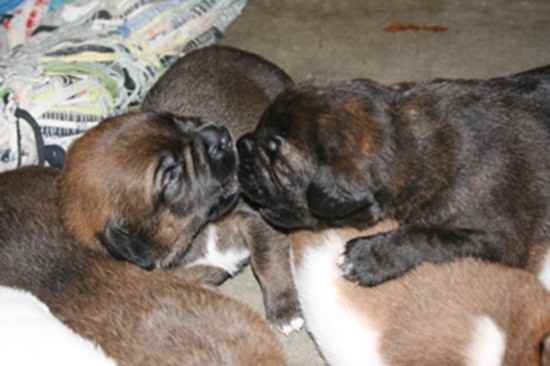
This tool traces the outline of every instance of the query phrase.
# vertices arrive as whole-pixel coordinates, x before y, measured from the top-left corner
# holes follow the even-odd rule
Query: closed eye
[[[272,160],[279,155],[282,143],[283,143],[283,139],[279,136],[275,135],[270,138],[264,146],[266,152],[269,156],[271,160]]]
[[[181,188],[183,181],[183,168],[182,163],[176,160],[174,154],[170,153],[165,153],[161,157],[155,173],[155,184],[157,187],[157,191],[161,200],[165,202],[170,202],[177,195]]]
[[[163,179],[162,177],[163,186],[170,184],[170,182],[174,181],[179,178],[182,172],[181,165],[177,164],[179,165],[172,165],[166,168],[163,173]]]

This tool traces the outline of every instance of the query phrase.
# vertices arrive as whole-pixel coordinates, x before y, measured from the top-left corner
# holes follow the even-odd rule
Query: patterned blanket
[[[0,1],[0,13],[3,25],[0,30],[0,155],[0,171],[32,164],[44,164],[56,167],[62,166],[66,149],[73,140],[107,116],[119,114],[140,103],[148,89],[176,58],[196,48],[210,44],[219,39],[227,27],[240,13],[246,4],[246,0],[30,0],[21,1]]]

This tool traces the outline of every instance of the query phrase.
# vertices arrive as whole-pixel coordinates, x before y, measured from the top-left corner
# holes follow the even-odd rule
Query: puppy
[[[98,344],[120,365],[283,365],[285,358],[275,336],[260,316],[235,301],[161,270],[176,265],[189,248],[189,244],[197,231],[232,208],[238,198],[236,179],[236,152],[227,130],[203,124],[200,119],[183,119],[152,113],[134,113],[108,119],[89,131],[70,147],[63,172],[49,168],[31,167],[0,174],[0,284],[29,291],[49,306],[51,312],[73,330]]]
[[[178,60],[159,80],[148,93],[142,105],[144,111],[170,112],[179,115],[192,115],[227,127],[235,139],[252,130],[258,122],[262,112],[281,92],[292,85],[292,81],[286,73],[275,65],[257,55],[229,47],[212,46],[191,53]],[[293,287],[288,258],[289,242],[286,236],[270,227],[256,211],[241,201],[229,215],[209,226],[193,244],[191,252],[181,259],[187,277],[191,272],[201,281],[215,285],[236,274],[242,266],[227,265],[234,262],[245,264],[250,252],[252,268],[262,288],[267,318],[285,333],[300,328],[303,322],[300,316],[296,292]],[[204,259],[196,261],[196,254]]]
[[[480,366],[505,365],[509,366],[548,365],[550,353],[548,340],[550,332],[550,295],[532,273],[522,270],[472,259],[462,259],[446,264],[423,264],[399,279],[371,288],[359,286],[344,279],[336,263],[347,240],[357,235],[358,231],[340,229],[321,232],[299,232],[291,235],[293,272],[307,328],[330,365],[361,365],[384,366],[412,365]],[[379,231],[395,230],[393,223],[383,222],[361,235],[371,235]]]
[[[263,217],[275,225],[287,229],[341,226],[367,227],[383,219],[395,219],[400,228],[387,234],[351,240],[346,246],[342,267],[348,279],[370,286],[398,277],[423,262],[439,263],[466,256],[519,267],[527,266],[529,250],[533,245],[546,242],[550,228],[550,159],[545,149],[550,143],[550,109],[547,102],[550,98],[550,67],[511,76],[485,80],[436,80],[388,87],[370,80],[357,80],[322,84],[304,83],[287,90],[265,111],[256,130],[242,137],[238,145],[240,160],[239,178],[245,195],[259,206]]]

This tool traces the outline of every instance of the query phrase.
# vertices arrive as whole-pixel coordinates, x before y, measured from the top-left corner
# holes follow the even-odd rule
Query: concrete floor
[[[399,81],[429,79],[439,77],[466,78],[479,78],[507,74],[550,63],[550,0],[519,1],[515,0],[437,0],[432,1],[392,0],[249,0],[249,4],[242,15],[229,29],[222,43],[245,49],[259,54],[281,66],[297,81],[313,77],[325,79],[369,78],[388,83]],[[307,334],[303,331],[288,337],[280,336],[287,348],[291,365],[310,366],[324,365]],[[260,291],[249,269],[223,286],[223,291],[262,311]],[[386,27],[394,28],[414,28],[417,31],[388,32]]]

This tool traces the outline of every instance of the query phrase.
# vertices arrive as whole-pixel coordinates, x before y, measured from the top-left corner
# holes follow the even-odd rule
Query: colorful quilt
[[[43,164],[56,167],[62,167],[65,152],[72,141],[105,117],[122,113],[139,104],[149,88],[176,58],[196,48],[208,45],[220,38],[227,27],[241,12],[247,0],[31,0],[17,1],[0,1],[0,15],[2,19],[0,32],[0,171],[33,164]]]

